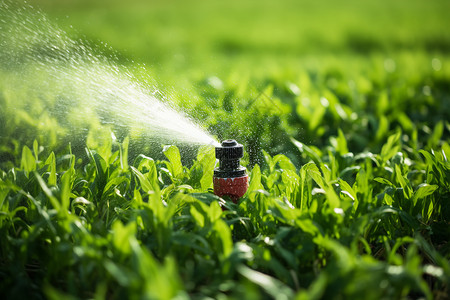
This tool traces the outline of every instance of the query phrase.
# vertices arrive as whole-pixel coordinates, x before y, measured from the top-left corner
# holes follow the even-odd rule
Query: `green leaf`
[[[275,167],[275,162],[274,164],[273,159],[269,153],[268,153],[264,150],[262,150],[262,151],[264,158],[265,161],[269,167],[269,172],[271,173],[273,172]]]
[[[312,113],[308,126],[311,131],[312,131],[316,130],[318,126],[322,123],[323,118],[327,110],[327,109],[324,105],[320,104],[321,102],[322,101],[317,101],[318,105],[315,106]]]
[[[346,181],[340,180],[338,182],[343,192],[349,196],[353,201],[358,201],[356,193],[353,189]]]
[[[150,193],[150,192],[154,191],[154,189],[152,185],[148,179],[138,170],[134,167],[132,166],[130,167],[132,171],[136,176],[138,178],[141,185],[142,190],[146,193]]]
[[[190,208],[190,213],[191,215],[194,219],[197,225],[201,228],[203,228],[205,225],[205,211],[199,211],[202,209],[197,205],[192,205]]]
[[[426,183],[421,183],[423,184],[420,184],[418,189],[414,192],[413,199],[412,198],[414,207],[415,206],[417,202],[418,199],[424,198],[428,196],[433,194],[439,187],[438,185],[430,185]]]
[[[438,147],[439,143],[444,131],[444,124],[442,120],[441,121],[437,123],[429,139],[427,144],[429,148],[433,149]]]
[[[329,183],[325,181],[316,165],[313,163],[309,163],[305,165],[305,169],[307,173],[317,184],[321,188],[325,191],[330,208],[334,209],[340,207],[341,202],[339,198],[333,188]]]
[[[103,194],[107,193],[109,190],[119,185],[124,182],[128,182],[129,180],[128,178],[123,176],[118,176],[120,177],[115,177],[111,178],[105,186],[103,192]]]
[[[388,180],[384,178],[380,177],[377,177],[373,179],[375,181],[389,186],[394,187],[396,186]]]
[[[61,206],[58,200],[53,194],[52,192],[48,187],[40,175],[36,172],[34,172],[34,174],[42,190],[49,200],[53,207],[54,208],[59,212],[61,211]]]
[[[263,187],[261,183],[261,175],[260,168],[258,164],[256,164],[253,168],[250,175],[250,181],[248,189],[248,193],[262,189]]]
[[[389,107],[389,102],[388,94],[386,90],[383,90],[377,100],[376,110],[378,118],[379,117],[381,117],[385,115],[385,113]]]
[[[220,219],[219,219],[213,224],[214,234],[218,243],[217,246],[218,246],[220,251],[220,255],[222,259],[226,259],[231,253],[233,249],[233,243],[232,236],[230,228],[226,222]]]
[[[202,190],[205,191],[213,186],[213,172],[216,160],[215,155],[215,148],[210,146],[206,146],[200,148],[197,155],[197,160],[200,164],[202,168],[203,173],[200,182]]]
[[[403,190],[403,193],[406,199],[410,199],[411,197],[413,192],[409,182],[408,179],[403,176],[401,171],[399,165],[395,165],[395,171],[397,182],[399,183]]]
[[[165,145],[163,149],[164,155],[167,157],[171,164],[172,169],[171,172],[174,177],[179,178],[183,171],[183,168],[181,162],[181,158],[179,150],[176,146],[172,145]]]
[[[300,178],[296,172],[290,170],[286,170],[282,172],[282,182],[283,182],[286,195],[286,197],[296,204],[300,203],[301,199],[299,198],[301,197],[300,190]]]
[[[442,146],[442,150],[441,150],[444,160],[444,162],[448,162],[450,158],[450,145],[446,142],[444,142]]]
[[[135,189],[133,193],[133,199],[137,204],[139,208],[143,203],[143,201],[141,193],[140,194],[139,190]]]
[[[223,212],[218,202],[216,201],[212,201],[209,208],[209,216],[211,223],[213,223],[220,218]]]
[[[35,161],[37,162],[38,160],[39,148],[37,140],[34,140],[33,145],[33,149],[35,157]]]
[[[56,160],[54,152],[51,152],[51,153],[44,164],[49,166],[49,174],[48,183],[50,186],[54,186],[57,184],[56,169]]]
[[[296,168],[289,158],[284,155],[280,154],[276,155],[275,155],[273,159],[273,164],[279,163],[278,164],[282,170],[287,170],[291,171],[296,172]]]
[[[387,161],[395,155],[400,149],[399,141],[400,139],[401,133],[400,131],[390,136],[387,141],[383,146],[380,155],[383,161],[385,162]]]
[[[275,299],[292,299],[294,295],[293,290],[277,279],[263,273],[254,270],[244,265],[237,266],[237,270],[243,277],[257,285],[264,290]]]
[[[71,203],[71,209],[73,213],[74,211],[74,210],[76,207],[86,212],[85,208],[83,207],[92,205],[92,202],[82,197],[78,197],[74,199],[73,200]]]
[[[141,154],[140,156],[138,157],[142,159],[137,168],[140,172],[144,172],[146,177],[148,181],[151,186],[151,189],[155,191],[159,191],[159,186],[158,175],[155,161],[151,158]]]
[[[381,141],[385,136],[388,132],[389,128],[389,123],[388,118],[384,115],[380,115],[382,116],[379,116],[378,124],[378,128],[376,133],[375,136],[375,140],[377,141]]]
[[[316,165],[317,164],[312,163],[308,163],[304,165],[304,169],[309,176],[313,179],[320,188],[325,189],[325,183],[320,171]]]
[[[346,139],[342,130],[339,127],[338,131],[337,146],[336,150],[341,156],[349,152],[348,150],[347,143]]]
[[[406,132],[411,132],[414,128],[414,124],[405,112],[399,112],[396,117],[397,121],[401,124],[402,130]]]
[[[321,161],[320,154],[316,153],[313,149],[302,143],[292,138],[291,137],[291,142],[295,145],[302,154],[304,153],[309,157],[318,165],[319,165]]]
[[[24,171],[26,176],[28,177],[28,174],[36,170],[36,159],[31,150],[26,146],[24,146],[22,152],[21,167]]]
[[[103,159],[101,155],[90,150],[91,149],[86,149],[88,153],[88,154],[94,163],[96,174],[94,182],[95,188],[97,195],[95,196],[100,197],[101,197],[101,193],[103,193],[104,186],[105,186],[107,182],[108,172],[108,168],[105,159]],[[73,168],[73,164],[72,166],[71,170]]]
[[[112,229],[111,237],[112,237],[115,248],[122,253],[126,255],[131,253],[130,238],[134,237],[136,233],[136,223],[131,222],[124,226],[121,221],[116,220],[112,225],[111,229]]]
[[[70,177],[68,176],[63,176],[62,178],[61,197],[61,213],[66,216],[69,210],[70,202],[70,194],[71,190],[70,183]]]

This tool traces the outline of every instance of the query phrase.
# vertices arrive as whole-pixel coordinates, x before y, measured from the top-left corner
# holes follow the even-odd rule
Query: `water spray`
[[[219,161],[219,167],[214,170],[213,185],[214,183],[214,192],[218,197],[229,196],[234,203],[237,203],[238,199],[244,195],[248,187],[248,176],[246,173],[246,168],[240,165],[240,160],[243,156],[243,146],[234,140],[229,139],[222,142],[221,145],[215,148],[216,157]]]
[[[16,96],[19,101],[7,101],[6,114],[24,110],[37,122],[31,124],[41,132],[46,124],[58,123],[58,131],[70,138],[84,137],[88,131],[96,135],[97,130],[109,130],[126,135],[136,140],[141,138],[147,145],[149,139],[156,142],[189,145],[206,145],[216,142],[211,136],[183,112],[174,108],[163,93],[159,91],[153,79],[149,76],[142,81],[138,81],[132,69],[117,63],[110,48],[106,48],[108,56],[102,54],[102,49],[93,48],[87,41],[71,39],[66,32],[56,26],[42,13],[22,1],[10,0],[0,0],[0,79],[1,99],[3,94]],[[0,112],[4,109],[0,100]],[[27,109],[38,107],[42,109]],[[39,100],[37,106],[36,96]]]

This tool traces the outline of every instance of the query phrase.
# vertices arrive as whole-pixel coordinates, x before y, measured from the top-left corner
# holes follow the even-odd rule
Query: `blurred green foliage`
[[[450,10],[450,4],[446,1],[381,1],[363,2],[354,0],[332,1],[285,0],[281,1],[205,1],[201,0],[185,1],[180,0],[158,1],[133,0],[128,2],[99,0],[93,1],[71,1],[39,0],[35,2],[46,12],[58,18],[58,23],[75,35],[108,43],[125,57],[144,62],[161,72],[173,75],[181,69],[182,77],[191,76],[190,72],[202,73],[227,74],[243,63],[242,71],[251,66],[260,70],[280,63],[286,58],[283,65],[290,64],[290,60],[302,60],[307,55],[314,56],[328,54],[339,56],[350,52],[357,55],[379,52],[414,51],[423,50],[437,53],[448,52],[450,45],[450,35],[447,29],[450,24],[446,12]]]

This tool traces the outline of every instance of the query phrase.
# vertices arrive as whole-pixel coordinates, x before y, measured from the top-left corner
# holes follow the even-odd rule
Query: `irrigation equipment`
[[[214,192],[218,197],[229,196],[234,203],[237,203],[238,199],[244,195],[248,187],[248,176],[246,173],[246,168],[240,165],[240,160],[243,156],[243,146],[234,140],[229,139],[222,142],[221,145],[216,147],[215,150],[216,157],[219,161],[219,167],[214,170],[213,185],[214,183]]]

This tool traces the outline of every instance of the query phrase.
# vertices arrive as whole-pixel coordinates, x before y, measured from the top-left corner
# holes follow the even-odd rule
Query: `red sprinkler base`
[[[235,204],[243,195],[244,195],[248,187],[248,176],[246,173],[246,168],[240,165],[240,160],[243,156],[243,146],[234,140],[226,140],[221,143],[221,145],[215,148],[216,157],[219,161],[219,167],[214,170],[213,185],[214,183],[214,192],[218,197],[229,196]]]
[[[214,194],[220,197],[229,196],[234,203],[235,203],[244,195],[247,190],[248,186],[248,175],[244,175],[246,176],[231,178],[225,178],[215,177],[213,178],[214,190]]]

